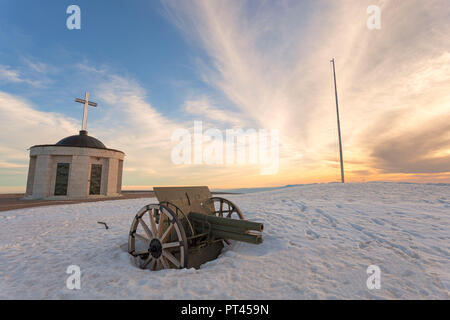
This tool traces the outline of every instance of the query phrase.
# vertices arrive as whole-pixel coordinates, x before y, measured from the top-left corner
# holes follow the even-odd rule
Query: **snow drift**
[[[323,184],[293,187],[241,195],[226,196],[240,207],[248,219],[264,223],[264,244],[257,246],[236,242],[225,248],[217,260],[204,264],[201,269],[165,270],[154,272],[139,269],[133,265],[127,250],[127,240],[130,224],[138,209],[156,199],[140,199],[98,202],[23,209],[0,213],[0,298],[5,299],[360,299],[449,299],[450,279],[450,185],[436,185],[384,183],[365,183],[361,184]],[[66,289],[67,271],[68,265],[78,265],[81,269],[81,290]],[[368,276],[366,270],[369,265],[378,265],[381,270],[381,289],[369,290],[366,285]],[[104,221],[110,226],[108,230],[96,221]]]

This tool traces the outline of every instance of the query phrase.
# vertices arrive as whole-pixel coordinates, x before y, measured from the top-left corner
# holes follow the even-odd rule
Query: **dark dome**
[[[89,136],[88,137],[87,131],[83,130],[81,131],[80,131],[79,135],[75,135],[67,137],[59,141],[59,142],[55,144],[60,146],[81,147],[85,147],[103,149],[107,149],[105,145],[99,140],[93,137]]]

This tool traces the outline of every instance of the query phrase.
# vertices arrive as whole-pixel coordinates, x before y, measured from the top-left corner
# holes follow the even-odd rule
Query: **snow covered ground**
[[[131,221],[138,209],[156,199],[140,199],[98,202],[24,209],[0,213],[0,299],[117,299],[360,299],[449,299],[450,281],[450,186],[388,183],[365,183],[361,184],[325,184],[294,187],[242,195],[226,196],[238,205],[250,220],[265,222],[264,243],[258,246],[242,243],[234,243],[223,251],[218,259],[203,265],[201,269],[152,271],[138,269],[132,263],[126,250],[128,233]],[[66,270],[69,265],[78,265],[81,269],[81,290],[66,289]],[[381,289],[369,290],[366,285],[368,265],[378,265],[381,270]],[[106,221],[110,229],[106,229],[96,221]]]

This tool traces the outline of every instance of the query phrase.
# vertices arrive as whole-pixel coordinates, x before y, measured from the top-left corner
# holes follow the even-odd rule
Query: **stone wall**
[[[120,192],[123,165],[119,165],[124,160],[124,153],[110,149],[84,148],[78,147],[58,146],[53,145],[49,146],[35,146],[30,149],[30,161],[29,174],[27,182],[27,189],[26,198],[31,199],[81,199],[97,197],[114,196],[118,196]],[[57,166],[58,163],[70,163],[67,196],[55,196],[54,194]],[[102,164],[102,176],[100,190],[100,195],[89,195],[90,177],[92,164]]]

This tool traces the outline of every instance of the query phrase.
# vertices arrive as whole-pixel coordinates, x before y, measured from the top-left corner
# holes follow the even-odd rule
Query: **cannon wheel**
[[[238,219],[245,220],[245,217],[239,208],[239,207],[229,200],[221,197],[211,197],[206,201],[205,205],[211,205],[215,215],[221,217],[233,219],[236,215]],[[230,240],[227,239],[223,239],[226,244],[231,245]]]
[[[218,197],[212,197],[206,201],[206,204],[212,204],[214,211],[215,215],[219,217],[232,218],[233,218],[233,213],[237,213],[236,214],[239,218],[240,219],[245,220],[245,218],[239,207],[232,202],[224,198]]]
[[[184,221],[188,221],[187,222],[189,229],[190,236],[194,236],[195,234],[195,232],[192,225],[190,221],[187,217],[186,215],[179,207],[172,203],[167,201],[160,202],[160,204],[167,207],[176,213],[177,217],[181,216],[180,215],[180,214],[184,217]]]
[[[138,259],[139,266],[143,269],[157,270],[173,268],[184,268],[187,266],[188,248],[185,231],[175,213],[165,205],[157,204],[151,204],[142,208],[136,215],[131,225],[128,244],[128,252]],[[169,243],[167,239],[171,239]]]

